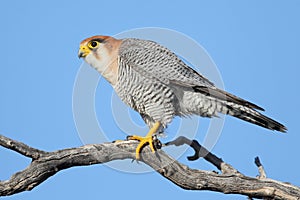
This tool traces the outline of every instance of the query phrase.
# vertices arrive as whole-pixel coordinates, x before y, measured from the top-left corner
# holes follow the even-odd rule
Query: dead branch
[[[205,153],[203,157],[221,170],[222,175],[215,172],[192,169],[176,161],[161,150],[158,150],[155,154],[150,152],[150,148],[144,147],[141,161],[151,167],[163,176],[175,184],[184,189],[191,190],[207,190],[219,192],[226,194],[239,194],[248,196],[249,198],[272,199],[287,199],[292,200],[300,199],[300,188],[289,184],[263,177],[263,175],[258,178],[249,177],[242,174],[211,153],[207,152],[203,149]],[[83,166],[95,164],[100,164],[115,160],[130,159],[135,159],[135,149],[137,145],[137,141],[127,141],[115,143],[108,143],[88,145],[51,152],[47,152],[36,149],[19,142],[0,135],[0,145],[17,152],[25,156],[32,158],[30,165],[25,169],[12,175],[10,179],[0,182],[0,196],[12,195],[21,192],[31,190],[38,185],[61,170],[76,166]],[[193,148],[197,148],[197,144]],[[187,144],[190,144],[187,139]]]

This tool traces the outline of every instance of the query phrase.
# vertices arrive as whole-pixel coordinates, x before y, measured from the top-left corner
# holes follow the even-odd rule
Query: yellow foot
[[[153,136],[158,130],[160,126],[160,122],[156,122],[153,127],[149,130],[148,134],[144,137],[138,136],[136,135],[130,136],[129,135],[127,139],[130,140],[136,140],[140,141],[140,142],[136,149],[136,159],[139,160],[140,160],[140,153],[142,149],[145,145],[149,144],[150,148],[152,152],[155,152],[155,149],[153,143]]]
[[[131,136],[129,136],[128,139],[131,140],[136,140],[140,141],[140,142],[136,149],[136,159],[139,160],[140,160],[140,153],[142,149],[145,145],[149,144],[152,152],[155,152],[155,149],[153,145],[153,140],[152,136],[148,137],[143,137],[135,135]]]

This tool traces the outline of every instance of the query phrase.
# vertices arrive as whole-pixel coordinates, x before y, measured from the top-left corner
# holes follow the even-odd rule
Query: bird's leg
[[[155,149],[153,143],[153,136],[158,130],[161,124],[160,122],[156,122],[153,126],[149,131],[145,137],[137,136],[138,135],[128,136],[127,139],[132,140],[136,140],[140,141],[140,142],[136,149],[136,159],[139,160],[140,158],[140,153],[143,147],[147,144],[149,144],[150,148],[152,152],[155,152]]]

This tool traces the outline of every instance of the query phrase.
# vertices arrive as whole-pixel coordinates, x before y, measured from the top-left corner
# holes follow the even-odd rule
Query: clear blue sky
[[[275,133],[227,116],[221,136],[212,151],[246,175],[253,176],[257,175],[257,170],[253,163],[254,157],[259,155],[265,167],[268,177],[300,185],[299,160],[299,143],[300,139],[299,128],[299,77],[300,69],[299,52],[300,40],[299,13],[300,3],[296,1],[180,1],[165,2],[156,0],[146,2],[138,1],[103,1],[97,0],[75,1],[2,1],[0,9],[1,41],[0,56],[1,60],[0,73],[0,133],[6,136],[23,142],[34,147],[50,151],[83,145],[77,133],[72,114],[72,95],[75,78],[82,61],[77,58],[78,45],[82,39],[97,34],[112,35],[135,28],[148,27],[159,27],[172,29],[183,33],[194,39],[206,49],[220,70],[226,90],[258,104],[266,109],[266,114],[285,124],[288,128],[288,134]],[[4,199],[85,199],[92,198],[102,199],[106,198],[117,199],[123,198],[140,199],[166,198],[181,199],[246,199],[237,195],[226,195],[203,191],[184,191],[154,172],[137,174],[120,172],[103,165],[73,168],[60,172],[29,192],[24,192]],[[4,180],[28,165],[30,160],[0,147],[0,179]],[[190,163],[183,158],[179,160],[194,168],[214,170],[212,166],[202,161]],[[112,89],[108,86],[97,93],[97,101],[111,94]],[[113,129],[114,138],[124,138],[123,134]],[[97,110],[99,117],[109,115],[108,111]],[[147,190],[153,192],[151,196],[145,196]]]

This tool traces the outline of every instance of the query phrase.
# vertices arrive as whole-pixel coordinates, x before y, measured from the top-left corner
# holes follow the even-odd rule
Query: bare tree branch
[[[151,167],[163,176],[175,184],[184,189],[191,190],[207,190],[221,192],[227,194],[239,194],[248,196],[249,198],[272,199],[289,199],[293,200],[300,199],[300,188],[293,185],[262,177],[260,178],[254,178],[246,176],[240,173],[232,167],[222,161],[220,164],[222,175],[215,172],[191,169],[187,166],[176,161],[161,150],[158,150],[155,154],[150,152],[149,147],[144,147],[142,155],[142,161]],[[0,182],[0,196],[12,195],[21,192],[32,189],[54,174],[61,170],[76,166],[83,166],[95,164],[100,164],[115,160],[130,159],[135,159],[135,149],[137,146],[137,141],[127,141],[115,143],[108,143],[87,145],[76,148],[65,149],[53,152],[47,152],[32,148],[20,142],[15,141],[0,135],[0,145],[6,148],[10,149],[28,157],[33,158],[31,164],[24,170],[16,173],[8,180]],[[203,156],[206,160],[207,156]]]

